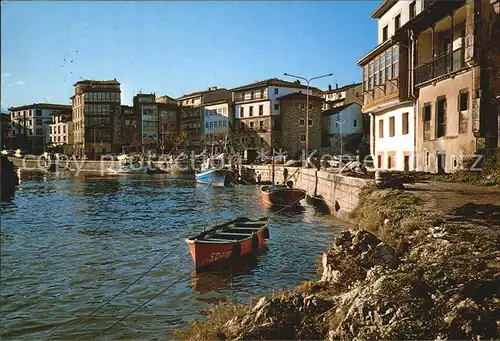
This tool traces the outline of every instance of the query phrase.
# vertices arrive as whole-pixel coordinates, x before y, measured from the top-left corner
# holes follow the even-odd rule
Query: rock
[[[366,272],[371,268],[378,265],[385,266],[391,268],[397,268],[400,262],[395,250],[390,246],[384,243],[371,233],[366,231],[343,231],[334,241],[334,247],[322,255],[322,274],[321,281],[342,284],[346,286],[357,280],[363,280],[366,276]]]

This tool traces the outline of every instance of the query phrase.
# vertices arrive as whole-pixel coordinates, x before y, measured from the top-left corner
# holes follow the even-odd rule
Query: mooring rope
[[[151,267],[147,271],[143,273],[136,279],[125,288],[103,303],[97,308],[87,315],[83,316],[77,318],[77,324],[88,318],[92,317],[96,313],[126,291],[155,268],[166,259],[179,247],[185,243],[181,242],[173,248],[170,252]],[[72,319],[52,329],[49,335],[57,329],[70,323],[76,320]]]
[[[155,299],[173,286],[179,282],[193,271],[196,270],[204,265],[209,259],[207,258],[206,260],[197,266],[188,271],[181,276],[175,281],[163,289],[151,298],[147,300],[140,305],[136,308],[132,310],[112,325],[107,328],[94,337],[96,337],[96,338],[102,335],[123,321],[131,315]]]

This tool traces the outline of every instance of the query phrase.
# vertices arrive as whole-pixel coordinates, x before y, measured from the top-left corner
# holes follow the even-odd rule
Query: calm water
[[[222,300],[233,299],[248,303],[252,296],[292,288],[302,281],[315,277],[314,261],[331,243],[332,237],[346,224],[320,213],[304,203],[302,212],[284,212],[275,214],[261,206],[257,186],[245,186],[228,189],[207,188],[195,185],[192,180],[158,176],[114,177],[87,176],[73,177],[67,174],[46,174],[22,173],[20,186],[12,203],[0,203],[1,219],[1,338],[6,339],[90,339],[191,270],[194,266],[183,239],[207,227],[240,216],[272,215],[269,249],[255,259],[250,259],[237,268],[189,274],[146,306],[103,335],[100,339],[168,339],[173,329],[185,327],[189,320],[200,316],[200,311]],[[97,313],[95,317],[61,325],[63,323],[88,314],[128,285],[176,247],[174,251],[166,260],[127,291]]]

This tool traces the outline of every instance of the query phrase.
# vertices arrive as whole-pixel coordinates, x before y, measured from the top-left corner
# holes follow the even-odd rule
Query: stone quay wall
[[[284,168],[287,168],[289,180],[293,181],[293,186],[307,191],[309,200],[313,203],[327,208],[330,213],[343,219],[350,221],[350,215],[359,202],[359,194],[362,188],[374,184],[374,180],[344,176],[329,172],[310,168],[285,167],[277,165],[275,168],[275,183],[283,183]],[[246,181],[257,181],[259,173],[261,182],[268,182],[272,180],[272,165],[260,165],[258,166],[246,166],[242,171],[242,178]]]

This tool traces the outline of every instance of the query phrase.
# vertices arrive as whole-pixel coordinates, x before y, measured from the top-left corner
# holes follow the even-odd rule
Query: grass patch
[[[174,339],[187,340],[222,340],[226,339],[223,326],[228,321],[236,316],[239,316],[243,314],[247,311],[248,307],[232,302],[223,302],[205,311],[207,318],[203,321],[195,321],[197,320],[190,321],[188,328],[174,331]]]

